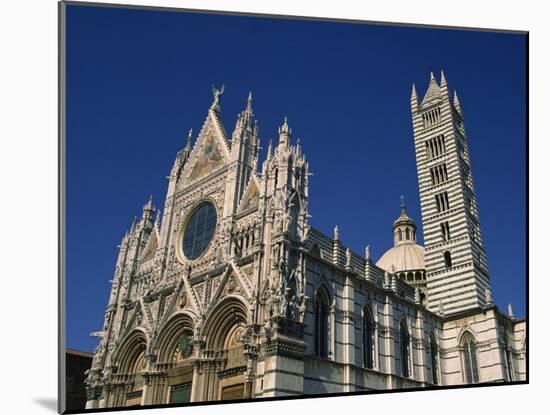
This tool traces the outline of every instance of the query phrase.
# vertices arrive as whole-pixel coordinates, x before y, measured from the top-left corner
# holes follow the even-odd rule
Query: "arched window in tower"
[[[440,224],[441,231],[441,235],[444,242],[448,241],[451,239],[450,232],[450,226],[448,221],[445,221]]]
[[[314,320],[315,318],[314,333],[314,351],[316,356],[324,358],[328,358],[329,344],[329,321],[330,313],[329,309],[330,299],[325,288],[321,287],[317,291],[315,298],[315,309]]]
[[[445,251],[443,255],[444,257],[445,268],[449,269],[450,268],[452,267],[452,263],[451,254],[449,251]]]
[[[278,183],[278,170],[276,167],[274,174],[274,193],[277,189]]]
[[[401,375],[404,377],[410,377],[410,337],[406,323],[403,320],[400,325],[400,344],[401,366]]]
[[[366,306],[363,311],[363,363],[364,367],[371,369],[374,367],[374,359],[375,349],[374,345],[375,337],[375,325],[373,316],[370,307]]]
[[[439,384],[439,362],[438,349],[434,334],[432,333],[430,336],[430,348],[431,368],[432,382],[435,386]]]
[[[478,367],[477,358],[476,343],[474,338],[469,332],[463,336],[462,344],[463,354],[463,358],[465,379],[466,383],[479,383],[479,371]]]
[[[405,238],[406,240],[410,240],[411,239],[410,236],[410,232],[409,228],[406,228],[405,233]]]
[[[403,237],[403,233],[401,229],[399,229],[398,232],[398,237],[399,241],[402,241]]]

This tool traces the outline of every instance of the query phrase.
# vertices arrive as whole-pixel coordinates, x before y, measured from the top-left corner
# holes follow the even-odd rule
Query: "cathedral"
[[[87,409],[243,399],[518,381],[526,379],[526,320],[515,318],[510,305],[505,315],[493,303],[487,261],[482,238],[462,109],[456,92],[452,94],[442,71],[439,81],[431,74],[429,84],[421,101],[413,85],[411,99],[412,124],[420,195],[424,246],[417,244],[417,224],[407,214],[403,198],[400,213],[391,227],[394,246],[375,262],[368,249],[358,254],[341,243],[338,227],[329,236],[309,225],[308,184],[310,179],[309,164],[286,119],[278,129],[278,142],[269,145],[265,161],[259,163],[259,131],[253,110],[251,93],[231,135],[227,133],[220,119],[222,90],[215,89],[202,129],[194,139],[190,130],[187,143],[177,154],[171,170],[163,209],[157,209],[150,198],[121,241],[102,329],[94,334],[100,339],[86,381]]]

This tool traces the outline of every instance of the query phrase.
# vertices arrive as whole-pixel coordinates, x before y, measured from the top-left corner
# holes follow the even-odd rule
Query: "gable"
[[[223,127],[217,116],[213,111],[209,111],[209,114],[205,122],[193,149],[190,156],[189,163],[184,176],[184,185],[188,185],[201,179],[222,168],[229,160],[229,150]]]
[[[188,178],[191,183],[215,171],[224,164],[223,157],[219,148],[215,140],[214,134],[211,130],[206,138]]]
[[[158,241],[156,229],[153,229],[144,249],[141,255],[141,261],[144,262],[154,258],[158,245]]]
[[[210,310],[224,297],[230,295],[241,295],[248,298],[252,295],[253,290],[250,282],[240,271],[233,262],[230,262],[222,277],[214,281],[214,287],[210,302]]]
[[[247,188],[241,201],[239,207],[237,211],[238,213],[245,212],[250,210],[257,209],[259,204],[259,188],[255,176],[252,176],[247,186]]]

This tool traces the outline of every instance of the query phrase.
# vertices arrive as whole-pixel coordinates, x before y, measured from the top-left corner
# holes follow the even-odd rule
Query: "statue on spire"
[[[224,85],[219,89],[215,88],[212,84],[212,91],[214,98],[213,105],[210,107],[215,108],[219,107],[219,96],[223,94],[224,90]]]

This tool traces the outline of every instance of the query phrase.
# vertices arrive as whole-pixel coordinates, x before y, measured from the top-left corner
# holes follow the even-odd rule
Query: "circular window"
[[[216,209],[211,203],[206,202],[200,205],[194,212],[189,219],[185,227],[183,242],[183,251],[186,257],[191,260],[196,259],[202,255],[208,246],[214,234],[217,220]]]

